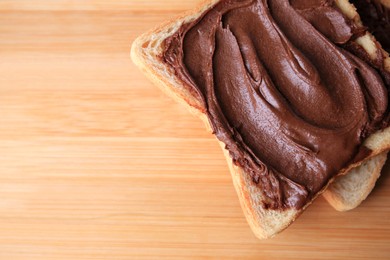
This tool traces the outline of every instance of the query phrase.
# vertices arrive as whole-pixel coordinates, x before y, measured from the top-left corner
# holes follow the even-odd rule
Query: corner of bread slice
[[[179,23],[175,24],[172,24],[160,30],[142,35],[133,42],[131,49],[131,57],[133,61],[155,85],[161,89],[164,93],[181,103],[185,103],[192,112],[196,113],[202,106],[199,100],[194,97],[191,93],[174,75],[173,71],[161,61],[161,54],[163,50],[163,40],[167,38],[179,25]]]
[[[162,60],[162,56],[164,49],[164,40],[173,35],[185,23],[193,21],[199,17],[211,6],[218,2],[217,0],[211,0],[203,3],[194,10],[183,15],[156,28],[140,36],[134,41],[131,47],[131,57],[133,61],[155,85],[161,89],[166,94],[178,102],[184,105],[194,114],[200,117],[204,117],[204,113],[201,111],[205,111],[204,105],[200,98],[195,95],[186,84],[176,77],[173,69],[165,64]]]
[[[387,151],[386,151],[364,162],[359,166],[351,170],[348,174],[337,177],[335,181],[329,185],[327,189],[323,194],[324,197],[332,207],[339,211],[347,211],[355,208],[361,204],[367,197],[374,187],[387,158]]]
[[[355,208],[361,204],[368,196],[374,187],[377,180],[386,161],[388,152],[390,148],[390,127],[375,133],[365,140],[364,145],[372,151],[371,156],[359,165],[354,165],[354,167],[347,171],[343,175],[336,177],[334,181],[328,187],[323,194],[324,197],[332,207],[339,211],[347,211]]]
[[[285,229],[302,213],[304,209],[300,209],[298,210],[294,208],[282,209],[267,209],[263,207],[264,196],[261,189],[243,169],[233,164],[232,160],[229,155],[227,150],[224,148],[224,144],[220,142],[220,145],[224,152],[230,171],[235,189],[239,198],[239,201],[247,221],[256,237],[260,239],[264,239],[271,238]]]
[[[390,133],[387,128],[374,134],[365,141],[364,145],[373,151],[370,158],[353,168],[347,171],[341,176],[336,177],[323,194],[324,197],[332,207],[339,211],[345,211],[353,209],[360,205],[367,197],[372,190],[380,174],[387,157],[387,152],[390,147]],[[368,32],[354,40],[355,42],[365,50],[369,57],[373,60],[377,59],[379,45],[377,44],[374,36]],[[354,21],[357,26],[364,26],[356,9],[348,0],[336,0],[335,3],[344,14],[350,19]],[[384,69],[390,72],[390,59],[388,53],[381,48],[379,53],[384,55]]]

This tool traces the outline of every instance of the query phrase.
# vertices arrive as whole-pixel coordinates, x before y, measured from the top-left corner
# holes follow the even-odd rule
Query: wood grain
[[[321,197],[287,230],[275,238],[267,241],[258,241],[252,234],[244,219],[221,151],[213,137],[203,129],[203,125],[186,111],[159,92],[135,67],[129,59],[130,44],[137,35],[197,4],[197,1],[136,1],[128,0],[106,1],[100,0],[70,1],[66,0],[50,1],[1,0],[0,5],[0,254],[0,259],[338,259],[390,259],[390,178],[388,165],[372,195],[356,210],[346,213],[335,212]]]

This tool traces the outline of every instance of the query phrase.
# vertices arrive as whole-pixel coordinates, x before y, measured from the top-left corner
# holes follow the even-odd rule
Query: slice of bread
[[[364,162],[362,165],[355,168],[348,172],[347,175],[336,178],[333,183],[331,183],[323,195],[330,205],[339,211],[345,211],[353,209],[360,205],[367,197],[374,187],[375,183],[379,176],[387,157],[387,153],[383,153],[375,157]],[[388,53],[382,49],[378,50],[379,46],[375,44],[376,40],[368,31],[366,34],[356,39],[355,42],[365,50],[370,58],[375,61],[378,51],[382,52],[385,58],[384,61],[384,66],[387,71],[390,71],[390,59]],[[343,0],[337,0],[335,1],[338,6],[350,19],[354,21],[357,27],[363,27],[364,25],[355,7],[347,1]],[[385,6],[390,7],[390,0],[381,0],[380,2]]]
[[[212,0],[203,4],[194,10],[143,35],[136,39],[132,46],[131,52],[131,56],[134,62],[150,79],[154,83],[170,96],[182,103],[192,112],[202,119],[208,129],[211,130],[207,117],[205,113],[206,109],[201,101],[198,97],[191,93],[187,86],[178,79],[173,69],[162,62],[160,58],[164,49],[164,39],[174,34],[180,27],[184,23],[192,21],[199,17],[206,10],[217,2],[216,0]],[[284,209],[265,209],[263,206],[264,196],[258,185],[255,184],[249,174],[245,172],[242,168],[234,164],[228,153],[225,149],[225,145],[220,142],[229,166],[235,188],[247,220],[256,236],[262,239],[271,237],[278,233],[291,224],[316,197],[326,189],[326,186],[318,193],[308,203],[298,210],[294,208]],[[390,149],[390,127],[370,136],[363,144],[373,151],[369,157],[371,158]],[[339,174],[344,174],[353,168],[361,164],[361,162],[347,166]]]

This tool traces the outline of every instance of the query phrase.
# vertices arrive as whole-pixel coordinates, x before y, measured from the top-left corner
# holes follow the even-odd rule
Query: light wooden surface
[[[390,167],[387,166],[379,183],[369,198],[356,210],[346,213],[335,212],[321,197],[287,230],[275,238],[267,241],[259,241],[254,237],[244,219],[221,151],[211,135],[205,132],[201,123],[151,85],[129,59],[130,44],[136,36],[179,13],[196,5],[198,1],[155,0],[151,1],[55,0],[0,0],[0,259],[283,259],[390,259]]]

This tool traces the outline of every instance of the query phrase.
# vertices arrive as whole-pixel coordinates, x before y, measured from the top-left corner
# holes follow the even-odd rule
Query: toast
[[[201,119],[210,131],[212,128],[205,113],[206,109],[204,105],[197,95],[192,92],[188,88],[177,76],[172,68],[161,62],[161,56],[164,49],[164,40],[172,35],[180,28],[182,24],[193,21],[202,15],[208,9],[219,1],[213,0],[204,3],[194,10],[151,31],[142,35],[134,41],[131,51],[131,56],[135,64],[159,87],[168,95],[183,104],[193,113]],[[235,188],[245,215],[248,222],[256,236],[261,239],[272,237],[287,227],[310,205],[312,201],[326,189],[326,185],[302,207],[298,209],[294,208],[280,209],[266,208],[262,205],[266,199],[260,187],[254,183],[252,177],[244,169],[234,163],[225,147],[225,143],[219,142],[223,150],[229,166]],[[364,145],[372,151],[366,159],[370,159],[386,151],[390,148],[390,129],[386,128],[371,135],[364,141]],[[338,175],[343,175],[362,163],[359,161],[349,165],[341,170]],[[333,180],[331,179],[328,184]]]

